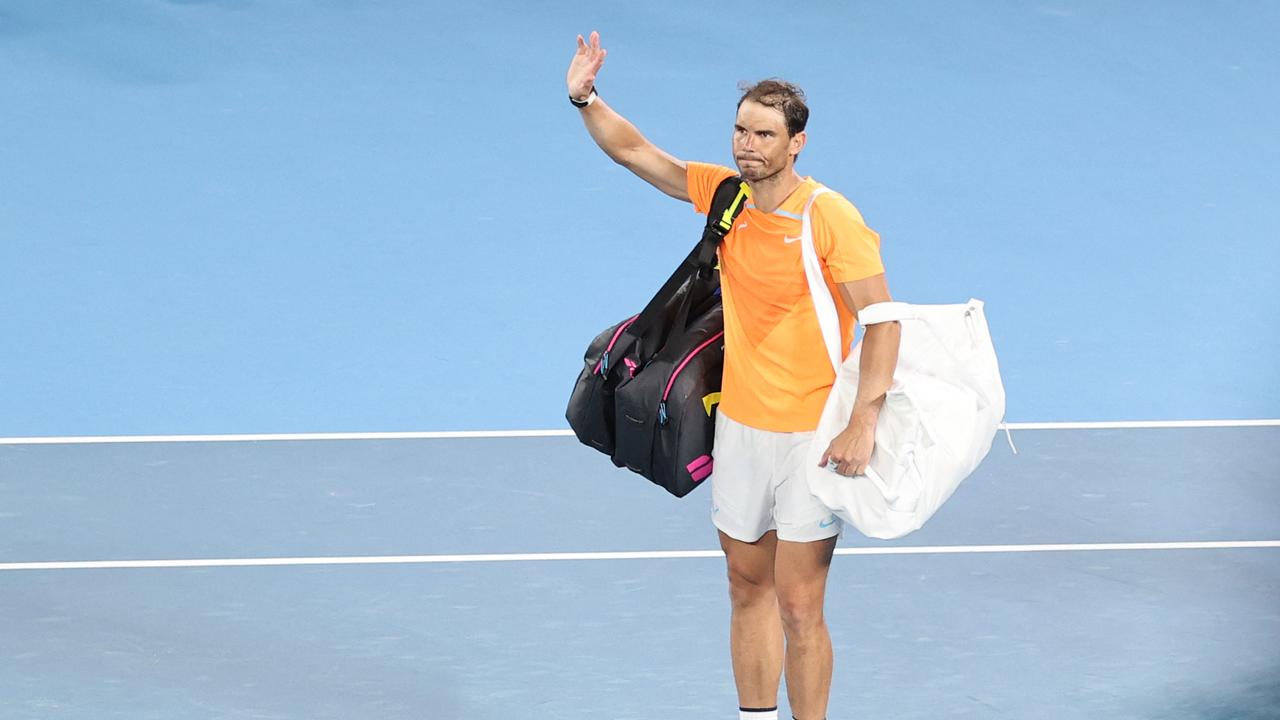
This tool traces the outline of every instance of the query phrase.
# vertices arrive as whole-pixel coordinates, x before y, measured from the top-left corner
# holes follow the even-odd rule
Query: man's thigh
[[[721,548],[725,552],[730,580],[736,585],[743,584],[771,590],[774,584],[777,541],[776,531],[766,531],[757,541],[749,542],[736,539],[720,530],[719,535]]]
[[[828,574],[837,541],[837,536],[811,542],[791,542],[781,540],[777,541],[774,575],[776,591],[781,602],[793,608],[807,608],[812,611],[822,608]]]

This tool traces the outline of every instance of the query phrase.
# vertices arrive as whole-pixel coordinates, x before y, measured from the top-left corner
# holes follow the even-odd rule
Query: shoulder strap
[[[750,196],[749,185],[739,176],[731,176],[722,181],[715,190],[707,215],[707,220],[703,235],[699,245],[699,255],[698,259],[700,266],[709,269],[714,266],[715,251],[723,239],[732,228],[735,221],[745,207],[746,201]]]
[[[728,232],[732,230],[734,223],[743,210],[750,195],[749,185],[738,176],[732,176],[723,180],[716,188],[707,215],[707,221],[696,251],[696,279],[711,281],[712,285],[708,292],[713,294],[719,286],[719,276],[712,273],[716,266],[717,249]],[[679,309],[673,327],[683,328],[687,326],[689,316],[695,305],[701,305],[710,295],[695,298],[695,293],[688,293]]]
[[[842,361],[841,338],[838,315],[834,299],[825,282],[820,261],[817,255],[812,232],[812,209],[818,196],[831,191],[821,186],[809,198],[802,217],[802,248],[803,264],[815,310],[830,360],[837,374]],[[901,302],[885,302],[868,305],[858,315],[858,321],[862,326],[909,319],[916,317],[914,306]]]
[[[712,199],[702,237],[694,248],[615,343],[613,350],[604,357],[602,367],[608,368],[609,356],[622,357],[638,342],[647,337],[667,314],[673,298],[683,290],[680,306],[676,310],[674,328],[686,325],[693,307],[700,304],[712,295],[718,286],[718,280],[713,274],[718,246],[744,208],[750,193],[747,183],[737,176],[730,176],[718,185]],[[646,342],[642,350],[656,351],[655,342]],[[703,289],[694,293],[694,284]]]
[[[832,191],[824,187],[819,187],[810,196],[805,206],[802,216],[801,248],[804,270],[817,317],[829,358],[833,368],[838,372],[842,361],[841,338],[838,315],[835,302],[824,280],[821,263],[818,257],[814,243],[812,225],[812,210],[818,196]]]

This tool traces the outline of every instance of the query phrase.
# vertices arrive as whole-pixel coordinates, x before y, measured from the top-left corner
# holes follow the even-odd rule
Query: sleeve
[[[727,167],[711,164],[696,162],[686,162],[686,174],[687,190],[696,212],[705,215],[709,210],[716,188],[724,179],[736,175],[736,171]]]
[[[836,193],[829,193],[818,198],[813,211],[813,228],[815,248],[822,261],[829,269],[833,282],[840,283],[856,281],[884,273],[884,267],[880,253],[880,237],[876,232],[867,227],[857,209],[846,199]]]

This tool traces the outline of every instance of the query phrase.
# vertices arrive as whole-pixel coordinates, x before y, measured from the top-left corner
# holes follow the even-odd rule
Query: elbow
[[[622,148],[607,153],[614,162],[630,171],[634,172],[637,165],[636,154],[634,148]]]

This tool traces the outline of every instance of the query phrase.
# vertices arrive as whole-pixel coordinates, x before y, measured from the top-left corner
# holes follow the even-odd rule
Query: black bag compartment
[[[611,458],[615,464],[639,473],[678,497],[685,496],[710,474],[717,395],[720,391],[723,359],[723,310],[718,303],[692,321],[686,331],[668,343],[636,376],[625,379],[616,387],[614,397],[617,443]]]
[[[615,427],[614,423],[613,398],[616,386],[624,378],[616,373],[606,373],[602,366],[605,351],[616,341],[625,327],[634,321],[633,317],[610,327],[598,335],[590,344],[584,356],[585,365],[572,392],[566,417],[579,440],[605,454],[612,454],[614,450]]]

